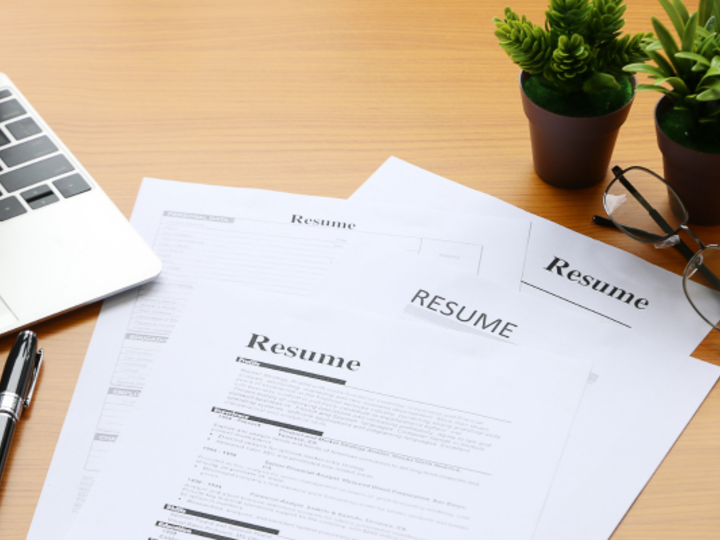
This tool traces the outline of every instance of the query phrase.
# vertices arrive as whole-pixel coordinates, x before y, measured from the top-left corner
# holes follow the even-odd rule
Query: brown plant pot
[[[607,175],[610,161],[619,130],[627,117],[634,98],[621,108],[604,116],[580,118],[558,115],[541,108],[530,100],[523,90],[523,83],[531,76],[522,70],[520,76],[520,87],[524,111],[529,121],[534,167],[537,174],[543,181],[555,187],[567,189],[577,189],[589,187],[600,183]],[[635,82],[633,78],[632,83],[634,90]]]
[[[683,146],[669,138],[661,129],[658,120],[673,104],[671,100],[664,96],[658,102],[655,108],[655,122],[658,145],[663,156],[664,172],[664,177],[667,182],[675,191],[683,202],[688,212],[690,223],[700,225],[720,225],[720,154],[715,154],[700,152]]]

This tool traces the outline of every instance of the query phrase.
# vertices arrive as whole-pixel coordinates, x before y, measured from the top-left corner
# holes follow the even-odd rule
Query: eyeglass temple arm
[[[716,276],[704,265],[700,265],[698,270],[716,290],[720,291],[720,279]],[[627,231],[637,236],[644,236],[650,240],[662,240],[663,237],[642,230],[623,226]],[[595,215],[591,218],[595,224],[604,227],[618,229],[613,221],[602,216]],[[695,255],[692,251],[681,239],[679,242],[672,246],[676,249],[689,260]]]
[[[638,201],[650,215],[650,216],[656,223],[666,234],[671,235],[675,233],[675,231],[660,214],[657,210],[653,208],[635,188],[623,175],[623,171],[619,166],[615,166],[611,169],[620,182]]]
[[[663,240],[664,237],[639,229],[623,225],[624,229],[636,236],[645,238],[650,241],[657,242]],[[610,219],[595,214],[592,218],[593,222],[597,225],[609,228],[617,228],[614,222]],[[685,246],[690,254],[689,257],[692,257],[693,254],[687,246]]]
[[[671,234],[676,233],[673,229],[664,219],[644,198],[624,176],[623,171],[619,166],[613,166],[612,171],[621,183],[638,201],[649,213],[651,217],[664,232]],[[720,291],[720,279],[710,270],[702,264],[699,264],[698,270],[716,290]],[[684,255],[690,261],[694,256],[694,252],[679,238],[678,243],[673,246]],[[650,239],[656,235],[640,230],[629,230],[627,231],[640,233],[639,236],[644,236]],[[595,223],[599,222],[594,218]],[[611,220],[607,220],[611,223],[614,224]],[[658,237],[659,241],[663,237]]]

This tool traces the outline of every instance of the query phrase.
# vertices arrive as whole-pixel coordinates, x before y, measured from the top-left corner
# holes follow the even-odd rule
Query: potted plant
[[[628,64],[642,62],[648,59],[643,42],[652,34],[620,35],[625,22],[623,17],[626,7],[621,0],[551,0],[544,27],[535,25],[507,7],[504,19],[494,18],[499,44],[521,69],[520,82],[523,107],[530,124],[534,168],[540,178],[553,186],[565,188],[582,188],[597,184],[605,178],[619,128],[627,117],[634,93],[634,81],[622,68]]]
[[[700,0],[698,10],[690,15],[682,0],[660,0],[679,37],[677,42],[664,24],[653,16],[652,23],[657,37],[647,44],[647,53],[656,65],[632,64],[625,67],[628,72],[647,73],[654,83],[637,85],[637,91],[655,90],[664,94],[655,107],[655,121],[658,144],[663,156],[665,179],[678,194],[687,208],[691,224],[720,225],[720,37],[716,17],[720,12],[720,0]]]

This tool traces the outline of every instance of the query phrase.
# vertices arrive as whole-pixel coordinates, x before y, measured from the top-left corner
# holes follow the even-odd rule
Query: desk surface
[[[453,180],[488,193],[582,233],[634,253],[678,274],[686,263],[674,250],[653,250],[614,231],[593,227],[589,216],[602,212],[601,195],[606,183],[581,191],[561,191],[543,184],[533,172],[527,123],[519,103],[518,70],[496,44],[491,17],[501,15],[506,2],[467,0],[365,0],[358,2],[275,0],[205,0],[201,3],[184,0],[40,0],[2,4],[1,70],[8,74],[128,217],[143,176],[347,198],[388,156],[394,155]],[[36,326],[47,360],[32,408],[21,424],[0,493],[0,540],[25,538],[98,314],[98,303]],[[612,540],[712,539],[720,532],[720,388],[715,388],[618,528]],[[617,144],[613,161],[625,167],[636,163],[662,172],[661,155],[656,145],[652,113],[658,94],[638,94]],[[629,0],[627,31],[649,31],[650,17],[661,13],[660,5],[651,0]],[[714,332],[694,353],[698,358],[720,364],[720,333]],[[541,23],[546,2],[511,1],[511,6]],[[707,243],[720,243],[720,227],[695,229]],[[0,358],[6,358],[12,339],[0,339]]]

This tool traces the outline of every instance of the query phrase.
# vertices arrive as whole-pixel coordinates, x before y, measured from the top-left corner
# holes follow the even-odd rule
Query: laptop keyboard
[[[71,162],[13,96],[10,90],[0,90],[0,222],[47,206],[89,191],[91,186],[75,169]]]

